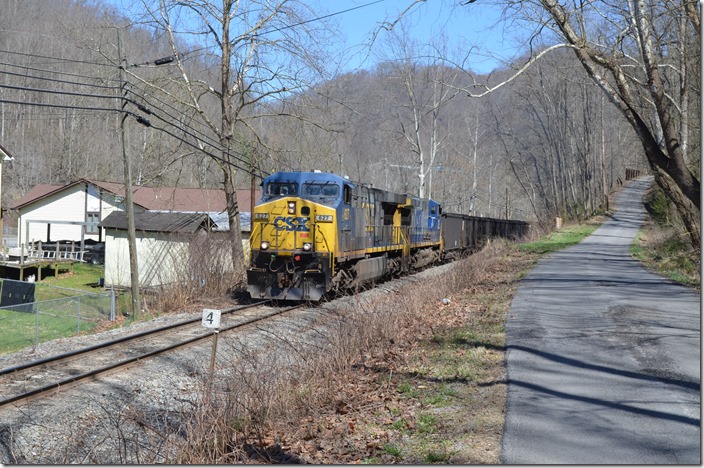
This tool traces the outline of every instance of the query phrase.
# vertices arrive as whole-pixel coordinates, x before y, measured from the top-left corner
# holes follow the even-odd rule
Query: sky
[[[502,2],[493,0],[480,0],[464,5],[468,0],[427,0],[416,2],[412,0],[300,0],[309,4],[318,17],[326,17],[339,25],[346,44],[334,44],[345,50],[345,56],[350,57],[343,71],[350,71],[360,68],[372,68],[380,56],[374,52],[370,53],[369,44],[382,23],[395,21],[409,6],[414,5],[404,16],[410,35],[421,44],[426,44],[444,32],[450,50],[472,51],[464,67],[475,72],[485,74],[500,66],[502,60],[509,61],[515,57],[517,41],[513,33],[506,33],[500,21]],[[134,0],[104,0],[123,12],[140,3]],[[389,33],[382,30],[374,43],[375,50],[381,47]]]
[[[471,46],[475,46],[476,53],[472,53],[469,58],[469,65],[475,72],[488,73],[501,64],[500,59],[509,60],[514,58],[516,39],[510,34],[505,34],[500,20],[501,10],[491,2],[478,2],[462,6],[460,0],[426,0],[415,5],[405,16],[412,37],[420,42],[427,43],[442,32],[446,35],[451,46],[455,47],[462,43],[465,51]],[[375,59],[364,46],[370,42],[374,32],[384,21],[393,22],[409,5],[413,4],[413,0],[320,0],[319,4],[325,11],[321,11],[320,15],[337,13],[333,17],[338,23],[347,39],[350,52],[356,52],[349,64],[350,68],[373,66]],[[377,41],[383,41],[383,30]],[[498,59],[489,56],[497,55]]]

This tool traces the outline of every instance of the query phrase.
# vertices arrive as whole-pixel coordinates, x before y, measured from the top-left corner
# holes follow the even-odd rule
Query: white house
[[[98,223],[114,212],[125,211],[124,198],[124,184],[84,179],[80,179],[67,185],[38,185],[9,208],[18,212],[18,245],[40,240],[45,242],[61,240],[79,241],[91,239],[100,242],[105,241],[105,228],[98,227]],[[227,223],[225,194],[223,190],[212,189],[159,187],[138,186],[134,188],[133,201],[135,214],[152,211],[191,213],[207,213],[216,221],[219,230],[229,230]],[[244,222],[249,219],[250,190],[237,190],[238,205],[241,210],[242,230],[248,232],[248,225]],[[255,200],[261,196],[261,191],[256,191]]]

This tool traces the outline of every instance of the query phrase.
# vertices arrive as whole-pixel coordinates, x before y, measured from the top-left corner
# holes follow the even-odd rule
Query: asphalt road
[[[680,286],[647,271],[629,255],[629,246],[645,216],[641,197],[652,181],[652,177],[633,181],[617,198],[615,216],[578,245],[543,258],[520,284],[507,317],[507,358],[508,402],[500,462],[510,464],[701,464],[700,392],[700,296],[696,291]]]

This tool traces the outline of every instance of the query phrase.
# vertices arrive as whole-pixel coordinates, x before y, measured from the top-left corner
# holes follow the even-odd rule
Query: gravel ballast
[[[77,463],[158,463],[172,460],[169,447],[178,447],[177,434],[181,415],[187,413],[203,396],[203,383],[210,363],[211,341],[207,341],[141,362],[128,369],[68,388],[53,396],[33,401],[27,404],[3,409],[0,414],[0,463],[60,464]],[[452,265],[443,265],[412,276],[384,284],[357,297],[349,297],[330,302],[319,308],[304,309],[236,334],[220,333],[215,371],[236,362],[239,350],[259,350],[271,352],[283,363],[295,358],[282,351],[312,343],[322,334],[320,328],[330,312],[342,309],[367,296],[388,293],[410,283],[447,270]],[[163,315],[153,320],[95,334],[62,339],[42,344],[37,350],[28,349],[0,357],[0,368],[6,368],[26,362],[60,354],[141,331],[201,316],[201,311]]]

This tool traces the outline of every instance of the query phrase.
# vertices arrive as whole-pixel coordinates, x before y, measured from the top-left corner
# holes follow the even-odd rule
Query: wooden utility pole
[[[606,147],[605,138],[604,115],[604,104],[605,96],[602,92],[600,101],[601,107],[600,117],[601,123],[601,143],[600,160],[601,180],[603,201],[606,211],[610,210],[609,209],[609,205],[608,190],[606,179],[605,157]]]
[[[255,169],[258,163],[256,158],[257,154],[255,153],[258,151],[254,148],[251,154],[251,175],[250,198],[250,232],[252,232],[254,225],[253,221],[254,217],[254,210],[256,199],[255,201],[256,184]]]
[[[9,152],[0,145],[0,248],[3,255],[5,254],[4,249],[5,245],[4,240],[4,217],[2,209],[2,205],[1,201],[2,197],[2,192],[1,188],[2,184],[2,168],[3,162],[8,161],[13,161],[14,157],[10,156]]]
[[[141,314],[138,266],[136,246],[136,234],[134,218],[134,205],[132,199],[132,186],[131,182],[132,176],[131,163],[128,150],[128,142],[126,128],[125,128],[128,115],[125,110],[127,104],[126,95],[127,91],[125,73],[126,59],[122,51],[122,29],[118,27],[118,53],[120,61],[120,75],[121,101],[120,131],[124,166],[124,174],[125,196],[124,200],[128,226],[127,227],[129,255],[131,279],[132,315],[137,316]]]

